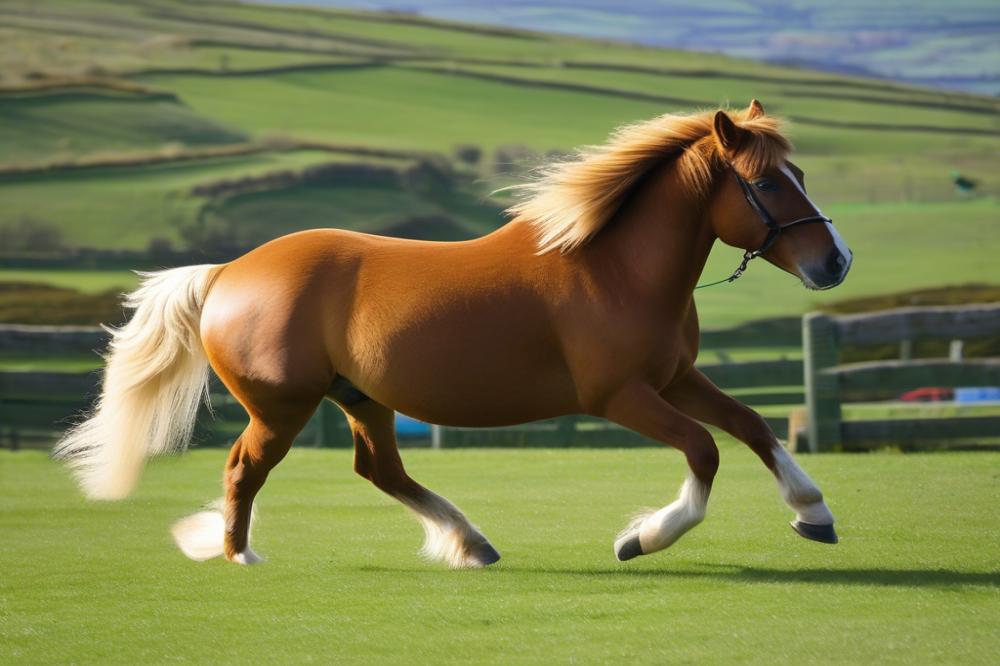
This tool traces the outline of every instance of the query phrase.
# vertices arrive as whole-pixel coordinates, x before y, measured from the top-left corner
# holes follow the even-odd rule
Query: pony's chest
[[[698,331],[696,319],[685,317],[679,321],[667,322],[663,321],[649,322],[646,330],[625,345],[636,355],[636,360],[640,365],[640,373],[645,376],[650,384],[659,388],[667,387],[674,379],[687,373],[694,365],[698,349]]]

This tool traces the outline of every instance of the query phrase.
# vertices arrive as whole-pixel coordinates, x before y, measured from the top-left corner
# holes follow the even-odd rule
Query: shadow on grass
[[[535,569],[534,572],[566,575],[647,577],[652,579],[685,578],[700,578],[753,583],[793,583],[928,588],[932,587],[941,588],[970,586],[981,587],[1000,587],[1000,571],[986,572],[966,572],[943,569],[903,569],[861,568],[839,569],[827,568],[786,570],[735,565],[724,565],[698,564],[699,569],[677,570],[664,569],[660,570],[616,568],[566,569]]]
[[[898,587],[903,588],[1000,587],[1000,571],[984,572],[967,572],[944,569],[903,569],[859,568],[839,569],[827,568],[787,570],[736,565],[696,563],[692,569],[644,569],[621,567],[546,568],[521,568],[514,564],[494,566],[485,570],[496,575],[541,574],[629,579],[647,578],[651,580],[686,579],[711,579],[730,582],[799,584],[821,584]],[[408,571],[414,573],[428,573],[427,570],[405,569],[368,565],[363,565],[360,570],[375,573]],[[453,573],[447,569],[442,569],[433,573]]]

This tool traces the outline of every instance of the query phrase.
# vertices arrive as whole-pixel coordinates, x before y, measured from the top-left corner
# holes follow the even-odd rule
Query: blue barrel
[[[395,419],[396,434],[400,437],[429,437],[431,432],[430,425],[426,423],[396,412]]]
[[[956,388],[954,392],[954,399],[956,403],[975,403],[1000,401],[1000,387],[965,387],[961,388]]]

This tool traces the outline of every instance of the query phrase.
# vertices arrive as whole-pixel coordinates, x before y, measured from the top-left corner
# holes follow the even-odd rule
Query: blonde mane
[[[677,172],[687,187],[697,196],[706,196],[715,170],[724,161],[723,150],[713,131],[714,111],[687,115],[667,114],[618,129],[604,145],[584,147],[572,159],[553,163],[541,168],[535,181],[511,187],[521,199],[505,211],[516,219],[526,220],[537,229],[540,254],[555,250],[567,253],[586,243],[606,225],[620,208],[636,183],[653,168],[667,159],[674,159]],[[742,175],[749,177],[783,162],[791,149],[791,143],[781,134],[779,118],[761,115],[751,118],[749,110],[727,112],[735,124],[746,132],[737,152],[729,160]]]

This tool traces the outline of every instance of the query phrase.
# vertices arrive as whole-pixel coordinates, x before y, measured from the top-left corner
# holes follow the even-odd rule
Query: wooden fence
[[[0,447],[47,446],[87,408],[98,393],[100,372],[0,371]],[[545,447],[594,446],[615,447],[653,445],[652,441],[601,419],[585,416],[570,416],[511,427],[482,429],[441,428],[434,443],[444,447],[527,446]],[[699,364],[699,368],[723,388],[740,391],[740,399],[751,405],[802,404],[802,361],[781,359],[760,361]],[[0,353],[27,357],[92,354],[106,344],[106,335],[99,329],[0,325]],[[245,412],[216,380],[210,387],[214,417],[206,411],[200,414],[194,440],[200,446],[224,445],[232,441],[246,423]],[[297,439],[297,445],[344,447],[353,445],[345,418],[335,406],[325,401]],[[707,358],[718,344],[768,348],[789,340],[788,326],[782,324],[777,335],[774,325],[751,325],[725,331],[707,331],[703,339]],[[431,446],[431,435],[403,439],[403,445]],[[780,437],[787,435],[787,419],[768,419]],[[725,352],[715,354],[725,359]]]
[[[792,421],[790,437],[795,449],[817,451],[865,449],[887,444],[917,445],[921,442],[975,438],[1000,438],[1000,416],[971,416],[956,418],[885,419],[845,422],[842,416],[842,403],[879,398],[895,397],[907,390],[923,387],[955,387],[1000,386],[1000,358],[962,359],[962,339],[1000,335],[1000,304],[939,307],[909,307],[864,314],[834,316],[818,313],[807,314],[802,321],[806,401],[804,429]],[[841,351],[845,346],[858,347],[898,343],[901,353],[901,360],[841,364]],[[927,339],[952,340],[950,357],[946,359],[910,359],[914,342]]]
[[[736,393],[740,400],[752,406],[807,405],[790,419],[767,418],[779,437],[787,437],[795,450],[816,451],[865,449],[885,444],[916,445],[921,442],[990,437],[1000,439],[1000,417],[914,418],[843,421],[842,403],[896,398],[901,392],[918,387],[1000,386],[1000,359],[961,359],[962,339],[1000,335],[1000,304],[951,307],[907,308],[870,314],[835,316],[811,313],[800,322],[804,360],[790,359],[726,362],[733,347],[767,349],[794,347],[797,338],[785,319],[759,322],[727,330],[702,332],[702,359],[719,358],[719,363],[699,363],[699,368],[723,389]],[[47,446],[97,395],[100,372],[0,371],[0,446]],[[653,444],[648,439],[597,418],[573,416],[503,428],[483,429],[441,428],[433,434],[404,439],[403,445],[456,447],[507,446],[636,446]],[[89,354],[104,347],[107,335],[97,328],[9,326],[0,324],[0,353],[14,358]],[[195,438],[198,445],[227,445],[247,422],[244,410],[216,381],[211,388],[214,415],[200,414]],[[300,445],[347,447],[353,442],[345,420],[335,405],[324,403],[296,441]],[[887,344],[899,345],[901,360],[840,364],[844,349]],[[915,342],[932,338],[952,340],[950,359],[909,359]]]

